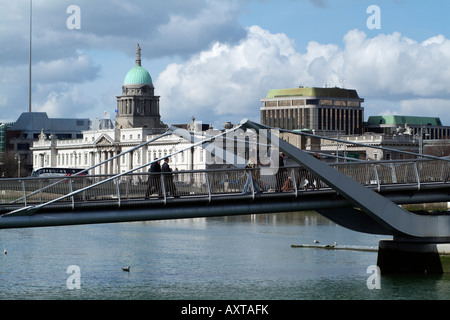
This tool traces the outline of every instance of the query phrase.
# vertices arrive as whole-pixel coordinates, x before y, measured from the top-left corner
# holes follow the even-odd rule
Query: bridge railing
[[[59,200],[64,203],[74,203],[78,201],[102,201],[111,200],[119,202],[126,199],[145,198],[159,198],[164,199],[175,196],[198,196],[211,198],[218,195],[254,195],[260,192],[268,193],[277,192],[297,193],[305,190],[327,188],[326,183],[322,181],[314,174],[299,166],[285,168],[277,174],[267,174],[259,168],[253,169],[229,169],[190,171],[175,171],[170,175],[159,174],[155,176],[147,173],[132,173],[106,181],[113,176],[103,175],[91,175],[72,177],[4,179],[0,179],[0,205],[17,204],[26,206],[45,203],[69,194],[73,195]],[[426,160],[411,160],[407,161],[339,163],[329,165],[364,185],[381,188],[386,185],[395,184],[415,184],[419,189],[422,183],[433,182],[446,182],[450,174],[450,164],[444,161]],[[100,181],[107,182],[96,185]],[[81,192],[73,194],[77,189]]]
[[[347,164],[339,164],[333,165],[336,169],[364,185],[377,185],[379,188],[383,185],[396,184],[416,184],[420,189],[420,184],[430,182],[445,182],[449,179],[450,173],[450,163],[446,161],[432,160],[411,160],[407,161],[398,161],[362,162]]]

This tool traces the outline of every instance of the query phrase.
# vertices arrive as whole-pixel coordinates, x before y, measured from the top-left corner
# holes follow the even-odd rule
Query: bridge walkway
[[[175,171],[170,178],[162,174],[157,177],[161,191],[158,195],[155,189],[148,193],[149,187],[148,181],[153,179],[149,173],[131,173],[118,177],[110,175],[87,175],[72,177],[0,179],[0,214],[7,214],[12,211],[30,206],[36,206],[61,199],[45,206],[45,210],[77,211],[95,208],[116,209],[143,206],[154,207],[172,205],[184,206],[183,205],[229,201],[267,201],[275,199],[290,199],[299,198],[306,203],[310,199],[336,197],[337,193],[316,175],[299,166],[284,167],[281,174],[264,175],[264,168],[231,169],[188,171]],[[329,165],[370,189],[386,195],[404,192],[417,194],[423,192],[440,190],[444,195],[437,199],[427,196],[416,201],[425,202],[445,201],[445,192],[450,185],[447,181],[450,174],[450,165],[446,162],[434,160],[408,160],[406,161],[360,162],[352,163],[329,163]],[[105,183],[98,183],[108,179]],[[91,186],[98,182],[96,187]]]

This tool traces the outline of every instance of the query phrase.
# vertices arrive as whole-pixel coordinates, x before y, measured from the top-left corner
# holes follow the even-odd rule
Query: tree
[[[428,144],[428,145],[424,147],[424,154],[430,155],[438,157],[442,157],[449,156],[450,154],[450,140],[448,137],[444,137],[444,138],[437,141],[432,144]]]
[[[0,158],[0,177],[3,178],[17,178],[19,175],[19,162],[17,158],[16,153],[12,151],[5,151]],[[20,161],[20,175],[22,176],[26,173],[23,166],[24,161]]]

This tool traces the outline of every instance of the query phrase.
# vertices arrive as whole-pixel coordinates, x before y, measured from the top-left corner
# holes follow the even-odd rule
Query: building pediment
[[[103,134],[97,138],[94,142],[94,145],[97,146],[112,146],[114,143],[113,139],[108,135],[107,134]]]

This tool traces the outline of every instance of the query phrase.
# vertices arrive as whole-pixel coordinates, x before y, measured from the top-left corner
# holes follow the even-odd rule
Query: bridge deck
[[[0,179],[0,215],[25,207],[46,205],[39,210],[50,211],[84,210],[95,208],[131,208],[141,206],[151,207],[173,205],[184,205],[228,201],[239,202],[258,201],[262,202],[277,199],[300,199],[305,202],[313,200],[319,195],[324,199],[336,198],[337,194],[315,175],[298,166],[285,167],[281,174],[273,175],[265,175],[261,168],[253,169],[232,169],[173,172],[172,177],[162,175],[154,176],[144,173],[132,173],[116,178],[107,175],[70,177],[7,179]],[[447,189],[450,185],[447,181],[450,171],[448,163],[432,160],[350,163],[331,163],[330,165],[363,185],[388,197],[393,196],[397,204],[426,202],[449,201]],[[148,194],[149,178],[162,191],[158,194],[154,189]],[[436,196],[429,196],[431,189]],[[419,197],[420,193],[426,196]],[[397,196],[402,193],[402,197]]]

